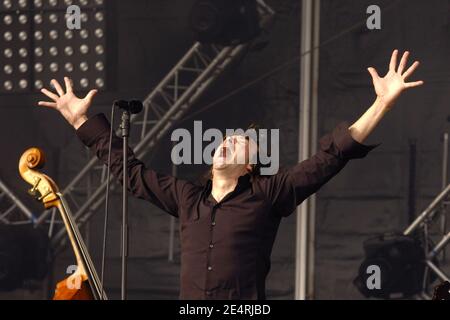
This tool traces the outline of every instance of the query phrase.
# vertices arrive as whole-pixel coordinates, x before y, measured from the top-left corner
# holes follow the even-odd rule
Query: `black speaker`
[[[46,275],[49,269],[50,262],[49,239],[43,230],[33,228],[31,225],[21,225],[17,226],[7,225],[0,225],[0,291],[11,291],[22,287],[25,280],[42,280]]]
[[[399,234],[384,234],[366,240],[363,245],[365,254],[365,258],[360,266],[358,276],[354,279],[354,284],[363,295],[367,297],[383,298],[384,299],[409,297],[421,291],[425,267],[424,261],[425,255],[423,247],[419,241],[412,237]],[[373,274],[368,271],[370,266],[374,266],[378,267],[380,278],[380,288],[370,288],[367,284],[368,280]]]
[[[259,17],[256,0],[199,0],[194,5],[190,13],[189,22],[191,28],[194,32],[197,40],[202,43],[226,45],[245,43],[258,36],[261,31],[259,21]]]

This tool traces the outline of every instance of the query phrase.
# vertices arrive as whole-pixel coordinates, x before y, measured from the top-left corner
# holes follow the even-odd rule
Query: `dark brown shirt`
[[[281,218],[290,215],[300,203],[314,193],[341,170],[350,159],[365,157],[376,145],[368,146],[359,143],[352,138],[348,129],[348,123],[344,122],[335,128],[333,132],[320,139],[320,147],[317,153],[309,159],[274,175],[253,177],[241,176],[234,191],[230,193],[218,204],[211,195],[211,180],[204,187],[167,175],[158,173],[147,167],[135,157],[131,150],[128,159],[129,191],[136,197],[147,200],[180,220],[181,258],[180,299],[265,299],[265,280],[270,268],[270,255]],[[93,117],[77,130],[77,134],[84,144],[91,148],[103,162],[107,163],[110,124],[104,115],[100,114]],[[122,140],[114,136],[112,147],[112,157],[111,166],[112,172],[120,181],[122,176]]]

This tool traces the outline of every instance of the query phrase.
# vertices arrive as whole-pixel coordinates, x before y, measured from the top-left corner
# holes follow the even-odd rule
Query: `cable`
[[[366,23],[366,19],[364,19],[350,27],[333,36],[310,50],[306,51],[284,63],[242,86],[232,91],[202,108],[192,113],[179,121],[181,122],[187,120],[213,107],[231,97],[243,91],[261,81],[266,79],[282,70],[287,67],[298,62],[302,57],[322,47],[327,45],[335,40],[352,31],[358,28]],[[391,9],[403,1],[404,0],[397,0],[385,8],[384,11],[385,12]]]
[[[100,279],[101,287],[101,292],[105,291],[104,290],[104,274],[105,268],[106,252],[107,234],[108,218],[109,204],[110,182],[111,161],[112,145],[112,141],[114,132],[113,128],[114,122],[115,107],[113,104],[111,111],[111,121],[110,132],[108,152],[107,173],[107,178],[106,176],[107,182],[106,188],[105,207],[104,227],[103,234],[102,260],[101,269],[101,281]]]

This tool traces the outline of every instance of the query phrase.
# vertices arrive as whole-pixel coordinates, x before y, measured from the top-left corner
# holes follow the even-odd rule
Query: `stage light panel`
[[[43,86],[48,88],[50,81],[54,78],[61,80],[64,76],[69,76],[73,81],[75,90],[82,90],[94,88],[105,90],[107,85],[106,64],[107,34],[105,1],[99,0],[0,0],[0,93],[22,93],[39,91]],[[67,8],[71,5],[78,5],[81,10],[81,28],[72,30],[67,27]]]

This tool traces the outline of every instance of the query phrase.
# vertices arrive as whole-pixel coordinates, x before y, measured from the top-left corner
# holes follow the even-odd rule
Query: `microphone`
[[[127,111],[131,113],[132,114],[136,114],[140,113],[143,109],[143,104],[141,101],[137,100],[126,101],[124,100],[119,100],[114,102],[114,106],[115,106],[125,111]]]

